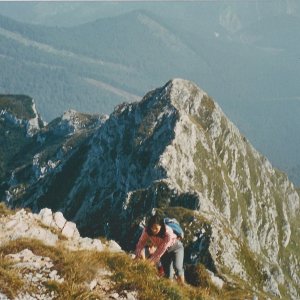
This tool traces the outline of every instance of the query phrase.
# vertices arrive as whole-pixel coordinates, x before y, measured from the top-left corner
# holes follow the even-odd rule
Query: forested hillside
[[[219,6],[219,10],[209,5],[192,4],[186,7],[181,3],[169,11],[168,17],[148,10],[138,10],[115,16],[102,18],[83,24],[70,27],[31,25],[14,21],[4,16],[0,17],[0,66],[3,71],[0,75],[0,93],[10,94],[28,94],[34,98],[44,120],[49,121],[70,108],[85,112],[110,113],[115,105],[124,101],[132,102],[138,100],[143,93],[174,77],[182,77],[192,80],[201,86],[205,86],[210,95],[219,101],[227,114],[249,138],[258,149],[270,158],[274,165],[288,172],[295,183],[300,184],[297,168],[300,142],[297,138],[300,126],[299,105],[300,86],[298,80],[300,62],[297,56],[299,45],[299,19],[296,8],[291,12],[292,7],[288,6],[289,14],[281,3],[266,5],[259,5],[255,14],[252,5],[246,5],[249,10],[248,15],[244,6],[224,4]],[[205,16],[206,11],[211,18]]]

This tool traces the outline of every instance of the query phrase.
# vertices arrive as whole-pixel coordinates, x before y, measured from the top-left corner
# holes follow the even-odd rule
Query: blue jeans
[[[183,265],[184,255],[184,248],[182,242],[178,240],[178,241],[165,252],[161,258],[161,262],[163,266],[165,274],[166,277],[172,279],[174,278],[174,274],[175,272],[177,276],[181,276],[184,275]]]

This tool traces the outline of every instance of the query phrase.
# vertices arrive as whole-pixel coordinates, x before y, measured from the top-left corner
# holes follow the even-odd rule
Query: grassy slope
[[[110,270],[112,274],[110,279],[115,282],[114,289],[121,294],[123,290],[132,291],[137,291],[139,299],[204,299],[215,299],[221,296],[225,299],[244,298],[250,293],[237,287],[226,286],[222,291],[218,291],[212,284],[204,268],[199,265],[197,272],[193,275],[198,278],[199,287],[186,286],[184,287],[165,279],[158,277],[154,268],[147,262],[132,260],[126,253],[116,254],[105,251],[104,252],[86,251],[68,251],[59,244],[55,247],[46,246],[40,241],[29,239],[19,239],[8,243],[0,247],[0,274],[5,276],[6,280],[0,280],[0,290],[9,296],[14,296],[23,289],[23,280],[19,277],[18,273],[12,266],[12,262],[5,258],[6,254],[17,253],[25,249],[29,249],[36,255],[48,257],[54,262],[54,267],[65,280],[60,284],[54,281],[44,282],[49,291],[54,290],[59,294],[59,299],[70,299],[76,297],[76,299],[95,299],[100,296],[95,292],[91,292],[85,284],[97,276],[97,272],[101,267]],[[11,215],[15,212],[7,208],[4,204],[0,203],[0,217]],[[30,285],[26,290],[30,293]]]

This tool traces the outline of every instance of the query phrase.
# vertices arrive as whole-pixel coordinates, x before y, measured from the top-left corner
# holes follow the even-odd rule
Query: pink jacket
[[[148,239],[152,240],[151,241],[157,248],[153,255],[151,256],[149,260],[155,263],[157,263],[168,248],[172,246],[177,240],[177,236],[173,232],[173,231],[170,227],[166,225],[166,233],[164,238],[159,237],[155,236],[151,236],[147,234],[146,228],[144,228],[136,247],[136,256],[139,257],[141,256],[141,252],[145,246]]]

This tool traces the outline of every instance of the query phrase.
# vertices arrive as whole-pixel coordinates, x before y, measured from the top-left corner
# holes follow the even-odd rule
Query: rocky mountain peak
[[[207,94],[192,82],[187,80],[177,78],[169,81],[166,85],[170,99],[173,105],[179,110],[185,111],[186,113],[191,115],[198,114],[202,99],[206,96],[208,96]]]
[[[37,131],[45,125],[37,111],[34,99],[27,96],[21,95],[0,95],[0,115],[2,119],[10,123],[20,127],[24,127],[26,131],[28,137],[32,137]]]
[[[72,135],[80,131],[95,128],[105,122],[108,117],[109,116],[97,114],[92,115],[90,114],[85,114],[71,109],[65,112],[64,112],[62,116],[54,120],[49,124],[48,129],[54,133],[54,134],[63,136]]]
[[[173,79],[161,87],[147,93],[141,101],[117,106],[113,113],[99,126],[92,128],[82,143],[75,144],[69,154],[59,158],[61,163],[39,181],[28,179],[21,195],[16,191],[11,198],[11,204],[31,207],[36,211],[48,206],[62,211],[67,218],[76,222],[81,233],[91,236],[102,235],[115,239],[126,249],[133,249],[143,220],[156,208],[166,215],[177,218],[186,229],[186,262],[194,264],[203,264],[212,272],[232,283],[239,278],[247,289],[259,291],[273,297],[299,298],[300,276],[298,266],[300,255],[296,246],[300,237],[298,232],[300,202],[298,193],[286,175],[272,167],[271,163],[255,149],[226,116],[216,102],[192,82],[180,79]],[[77,113],[69,112],[60,120],[69,122]],[[63,179],[65,184],[60,186]]]
[[[218,104],[192,82],[175,78],[162,87],[148,93],[141,102],[119,106],[100,132],[97,148],[106,145],[104,152],[100,151],[101,162],[98,166],[99,173],[98,187],[100,208],[106,201],[114,203],[112,211],[116,212],[118,204],[124,209],[119,211],[124,217],[123,221],[140,216],[141,212],[137,207],[144,207],[143,212],[155,207],[178,206],[199,211],[201,215],[206,217],[211,226],[209,251],[216,269],[226,265],[232,272],[245,280],[257,280],[256,273],[264,273],[267,279],[263,284],[263,290],[277,296],[284,294],[295,295],[295,287],[298,283],[298,279],[289,285],[289,291],[280,291],[279,287],[291,269],[287,270],[286,265],[278,262],[293,257],[295,262],[299,260],[298,255],[292,250],[296,242],[297,230],[294,226],[300,205],[299,196],[286,176],[273,168],[270,162],[255,149],[224,114]],[[250,268],[238,258],[246,253],[252,253],[257,263],[255,268]],[[103,176],[108,169],[115,175],[108,181],[109,191],[115,191],[107,197],[105,193],[107,185],[103,183]],[[114,236],[114,217],[107,221],[107,231]],[[202,238],[194,238],[194,245],[201,245]],[[225,250],[220,256],[220,247]],[[85,212],[91,210],[85,205]],[[195,261],[202,260],[199,255]],[[230,234],[226,233],[226,228],[230,230]],[[79,213],[76,218],[81,219]],[[295,271],[296,265],[291,268]]]

